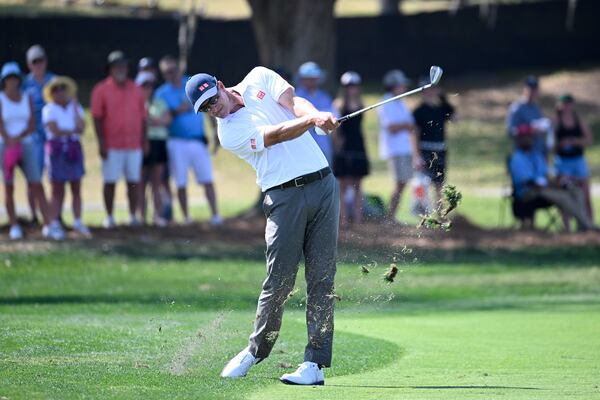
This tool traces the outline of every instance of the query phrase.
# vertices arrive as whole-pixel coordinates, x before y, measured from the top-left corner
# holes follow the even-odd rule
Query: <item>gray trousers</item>
[[[250,352],[260,359],[268,357],[274,345],[280,330],[285,302],[294,287],[300,260],[303,254],[305,259],[305,277],[307,284],[306,316],[308,335],[308,343],[305,349],[304,360],[327,366],[331,366],[334,320],[333,322],[334,302],[333,294],[336,264],[339,216],[339,187],[332,173],[324,178],[301,187],[271,190],[266,193],[263,206],[267,221],[265,236],[267,247],[266,253],[267,273],[258,302],[254,332],[249,337]]]
[[[592,222],[588,217],[585,210],[585,196],[582,190],[578,188],[573,188],[569,190],[560,188],[548,187],[540,187],[531,190],[525,196],[525,198],[538,196],[543,198],[554,204],[562,211],[574,217],[580,226],[587,229],[593,227]]]

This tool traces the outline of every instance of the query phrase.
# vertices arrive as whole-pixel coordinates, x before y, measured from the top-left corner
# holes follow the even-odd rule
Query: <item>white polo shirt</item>
[[[380,128],[380,144],[379,142],[380,157],[385,160],[392,157],[410,155],[412,154],[412,148],[410,138],[410,133],[407,129],[394,133],[390,132],[387,127],[393,124],[402,124],[406,123],[415,124],[414,119],[412,114],[403,101],[399,99],[385,104],[378,109]],[[392,97],[392,93],[385,93],[383,100],[386,100]]]
[[[222,119],[218,119],[218,134],[222,147],[234,153],[247,162],[255,169],[257,177],[256,181],[263,191],[291,180],[297,177],[320,170],[328,166],[328,162],[320,149],[308,131],[295,139],[276,144],[270,147],[264,147],[264,134],[268,127],[296,118],[291,112],[278,103],[279,98],[291,85],[272,70],[262,67],[255,67],[237,86],[230,88],[242,95],[245,106],[234,113]]]

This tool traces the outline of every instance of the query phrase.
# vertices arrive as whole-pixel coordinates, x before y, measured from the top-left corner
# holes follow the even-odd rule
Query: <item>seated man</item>
[[[563,212],[568,214],[576,219],[581,230],[593,229],[592,222],[586,217],[583,192],[575,187],[562,187],[548,180],[546,163],[542,153],[533,150],[535,135],[530,125],[520,125],[516,133],[515,142],[517,147],[509,160],[509,168],[514,188],[515,200],[532,206],[543,207],[549,203],[555,205]]]

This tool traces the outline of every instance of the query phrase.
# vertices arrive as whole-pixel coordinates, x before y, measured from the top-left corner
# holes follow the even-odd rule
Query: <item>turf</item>
[[[538,248],[512,252],[457,251],[445,253],[417,254],[401,263],[402,272],[394,284],[383,283],[382,275],[389,262],[387,254],[370,254],[367,258],[378,263],[367,276],[360,274],[358,263],[347,260],[338,267],[337,291],[342,297],[337,310],[334,368],[327,371],[327,386],[319,389],[282,386],[275,378],[301,361],[305,341],[303,284],[289,302],[281,335],[272,357],[253,369],[247,379],[228,381],[217,377],[225,361],[243,347],[252,324],[257,291],[265,271],[259,255],[243,259],[199,250],[156,247],[154,254],[131,249],[107,254],[106,249],[80,246],[58,246],[47,252],[4,254],[0,259],[0,395],[10,399],[137,398],[276,399],[280,398],[411,399],[431,398],[600,399],[600,360],[600,287],[599,248],[589,247],[565,249]]]

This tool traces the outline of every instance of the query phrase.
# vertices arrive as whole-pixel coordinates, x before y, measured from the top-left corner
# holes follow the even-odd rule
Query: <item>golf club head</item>
[[[441,78],[443,73],[443,69],[441,67],[437,66],[432,66],[430,69],[430,79],[431,85],[437,85],[439,82]]]

